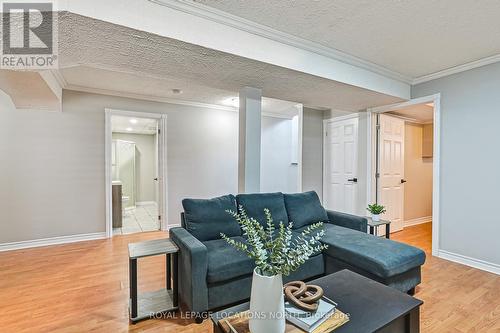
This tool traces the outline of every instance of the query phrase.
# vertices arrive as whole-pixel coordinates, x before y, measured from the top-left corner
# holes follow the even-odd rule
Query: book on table
[[[294,305],[288,302],[285,302],[285,311],[286,319],[290,322],[304,331],[309,333],[313,332],[317,328],[330,317],[335,313],[336,308],[336,304],[332,301],[326,298],[321,298],[319,301],[317,310],[313,312],[306,311],[298,308]]]
[[[343,325],[349,321],[349,316],[345,314],[337,308],[335,303],[329,300],[321,299],[326,302],[327,302],[334,307],[332,311],[318,309],[316,312],[321,311],[325,311],[327,314],[318,320],[312,319],[310,313],[308,316],[307,322],[314,322],[312,326],[307,329],[299,328],[298,324],[293,324],[292,322],[288,317],[287,308],[297,314],[300,314],[295,310],[291,310],[290,306],[285,305],[285,313],[287,316],[287,320],[285,332],[288,333],[329,333],[333,331],[337,328]],[[249,311],[245,311],[218,321],[218,325],[224,333],[250,333],[248,325],[249,315]],[[327,307],[323,305],[322,309],[327,309]]]

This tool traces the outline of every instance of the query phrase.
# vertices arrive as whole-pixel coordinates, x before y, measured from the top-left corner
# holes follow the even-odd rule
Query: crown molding
[[[408,84],[414,85],[490,64],[500,61],[500,54],[488,57],[475,61],[453,67],[433,73],[421,76],[415,78],[384,67],[371,62],[346,53],[303,38],[280,31],[214,8],[189,0],[146,0],[148,1],[206,19],[250,33],[282,43],[308,51],[370,71]]]
[[[214,104],[183,100],[151,95],[129,93],[112,90],[95,88],[70,84],[65,87],[65,89],[75,91],[83,92],[113,96],[127,98],[143,100],[165,103],[172,104],[205,108],[215,109],[219,110],[230,111],[237,111],[238,108],[233,107]]]
[[[95,88],[68,84],[65,89],[73,91],[91,93],[112,96],[135,99],[171,104],[189,106],[204,108],[214,109],[233,112],[238,112],[238,107],[233,107],[192,101],[175,99],[168,98],[164,97],[147,95],[130,93],[126,93],[118,91]],[[262,116],[272,117],[275,118],[291,119],[294,117],[285,114],[270,112],[262,112]]]
[[[214,8],[189,0],[147,0],[153,3],[164,6],[206,19],[272,40],[318,54],[332,59],[338,61],[364,69],[372,72],[411,85],[413,78],[376,64],[309,40],[280,31]]]
[[[62,95],[62,90],[63,88],[59,80],[54,73],[57,71],[45,70],[47,71],[40,71],[39,74],[44,81],[45,81],[47,85],[52,91],[55,96],[60,100]]]
[[[50,70],[50,72],[54,78],[55,78],[63,90],[64,89],[68,86],[68,84],[66,80],[58,68],[54,70]]]
[[[54,111],[62,111],[62,95],[63,87],[58,77],[56,77],[56,72],[59,73],[59,71],[55,70],[48,70],[44,71],[40,71],[39,74],[44,81],[57,99],[57,109]]]
[[[426,82],[444,77],[462,72],[476,68],[495,63],[500,61],[500,54],[484,58],[464,64],[453,67],[433,73],[415,78],[411,84],[414,85]]]

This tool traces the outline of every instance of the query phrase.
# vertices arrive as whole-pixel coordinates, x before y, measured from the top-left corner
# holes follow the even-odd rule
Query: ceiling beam
[[[39,72],[27,71],[0,70],[0,89],[8,95],[17,109],[32,110],[55,111],[61,111],[62,99],[62,87],[60,87],[54,78],[49,75]]]
[[[100,3],[98,10],[92,1],[77,1],[61,0],[60,9],[77,14],[143,31],[255,60],[331,80],[381,93],[403,99],[409,99],[411,79],[381,67],[297,37],[237,17],[190,1],[160,0],[149,1],[141,0],[110,0]]]

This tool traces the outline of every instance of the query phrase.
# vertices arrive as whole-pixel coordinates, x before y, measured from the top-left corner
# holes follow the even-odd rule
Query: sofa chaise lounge
[[[367,234],[367,220],[362,217],[326,210],[322,206],[316,192],[292,194],[274,193],[228,195],[212,199],[183,199],[184,213],[181,214],[182,226],[170,229],[171,238],[180,248],[179,263],[179,296],[181,303],[190,311],[201,314],[207,311],[243,301],[249,298],[254,264],[252,260],[226,243],[220,236],[221,232],[239,241],[245,241],[238,223],[225,211],[230,210],[236,211],[237,207],[243,206],[249,216],[257,219],[261,223],[265,222],[264,208],[269,208],[275,224],[293,222],[293,233],[299,233],[310,224],[320,221],[324,222],[325,235],[321,241],[329,246],[326,250],[311,257],[299,270],[284,278],[284,282],[295,280],[307,280],[344,269],[348,269],[401,291],[413,294],[416,286],[421,282],[421,267],[425,260],[425,253],[420,249],[394,241]]]

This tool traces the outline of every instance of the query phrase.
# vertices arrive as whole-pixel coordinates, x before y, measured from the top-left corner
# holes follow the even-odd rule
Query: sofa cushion
[[[285,206],[283,193],[276,193],[243,194],[238,194],[236,198],[238,206],[243,206],[248,216],[257,220],[261,225],[266,226],[267,223],[264,211],[265,207],[270,210],[275,226],[278,227],[281,221],[286,225],[288,225],[288,217]]]
[[[251,259],[244,253],[231,246],[223,239],[220,239],[203,242],[207,249],[208,270],[207,275],[207,283],[211,284],[224,281],[243,276],[252,274],[255,267],[254,261]],[[243,237],[238,236],[230,238],[240,242],[245,242]]]
[[[314,190],[309,192],[290,194],[284,194],[284,199],[289,221],[293,223],[293,228],[297,229],[313,223],[322,222],[327,222],[328,218],[326,210],[322,206],[318,196]]]
[[[200,241],[204,241],[216,239],[220,239],[220,233],[223,233],[230,237],[241,235],[241,229],[236,221],[226,210],[236,211],[236,203],[234,195],[227,195],[211,199],[185,199],[181,202],[184,208],[186,229],[195,237]]]
[[[227,244],[225,240],[220,239],[203,242],[207,249],[208,270],[207,275],[207,283],[211,284],[223,282],[242,277],[252,275],[255,267],[255,262],[244,253]],[[293,272],[289,277],[285,277],[285,281],[291,281],[291,278],[301,280],[324,274],[324,263],[322,253],[315,253],[312,257],[307,260],[297,271]],[[244,237],[239,236],[230,238],[240,242],[245,242]],[[298,234],[294,232],[292,237],[295,238]]]
[[[386,278],[394,276],[410,270],[421,265],[425,262],[425,253],[418,248],[390,240],[328,223],[325,226],[325,235],[321,241],[329,246],[324,252],[324,254],[343,261],[382,278]]]

